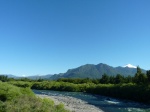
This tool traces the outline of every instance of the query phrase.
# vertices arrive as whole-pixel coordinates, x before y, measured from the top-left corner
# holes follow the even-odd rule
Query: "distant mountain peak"
[[[138,68],[136,66],[129,64],[127,64],[124,66],[122,67],[134,68]]]

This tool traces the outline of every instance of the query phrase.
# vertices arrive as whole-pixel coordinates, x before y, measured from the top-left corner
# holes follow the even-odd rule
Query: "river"
[[[34,90],[32,91],[36,94],[42,94],[50,96],[60,96],[69,97],[67,96],[75,98],[88,102],[88,104],[92,105],[99,108],[105,112],[150,112],[150,105],[148,105],[140,103],[124,100],[117,99],[109,97],[99,95],[95,95],[81,92],[63,92],[59,91],[43,90]]]

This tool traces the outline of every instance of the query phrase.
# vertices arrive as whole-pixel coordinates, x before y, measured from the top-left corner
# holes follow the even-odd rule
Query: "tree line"
[[[136,74],[132,77],[133,76],[128,76],[126,77],[120,74],[118,74],[115,76],[110,76],[105,73],[101,76],[103,77],[99,79],[93,79],[87,78],[83,79],[77,78],[72,79],[68,78],[63,78],[56,80],[59,82],[68,82],[76,84],[88,83],[103,84],[114,84],[129,83],[144,84],[149,84],[150,82],[150,70],[147,71],[145,75],[145,73],[142,73],[142,71],[140,67],[138,65]]]

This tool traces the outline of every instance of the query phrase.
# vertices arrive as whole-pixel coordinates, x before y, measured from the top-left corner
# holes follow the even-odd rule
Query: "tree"
[[[109,76],[108,75],[104,73],[102,76],[101,80],[100,78],[100,83],[104,84],[108,84],[109,82]]]
[[[134,78],[134,82],[138,84],[145,84],[147,81],[147,77],[144,73],[143,74],[141,69],[138,65],[137,69],[137,73],[136,73]]]
[[[117,74],[115,78],[115,82],[116,84],[123,83],[124,77],[122,75],[118,74]]]
[[[8,76],[0,75],[0,80],[4,82],[8,81]]]
[[[139,66],[137,66],[137,71],[134,77],[134,82],[136,83],[140,83],[139,80],[139,75],[141,74],[141,70]]]
[[[132,77],[130,76],[128,76],[125,78],[126,80],[125,79],[126,83],[131,83],[132,81]]]
[[[150,82],[150,71],[149,69],[146,73],[149,84]]]
[[[139,84],[146,84],[147,82],[147,77],[144,73],[140,73],[142,74],[139,74],[138,80]]]
[[[138,65],[137,68],[137,73],[140,74],[142,73],[142,71],[140,67]]]
[[[114,76],[110,76],[109,79],[109,83],[114,84],[115,84],[115,77]]]

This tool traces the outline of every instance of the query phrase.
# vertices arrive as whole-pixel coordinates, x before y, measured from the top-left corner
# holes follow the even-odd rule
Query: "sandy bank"
[[[70,110],[72,112],[103,112],[102,110],[97,107],[96,107],[93,105],[88,104],[88,102],[83,101],[83,100],[68,96],[49,96],[47,95],[35,94],[39,97],[44,98],[48,98],[52,99],[55,103],[56,104],[63,103],[66,109]]]

